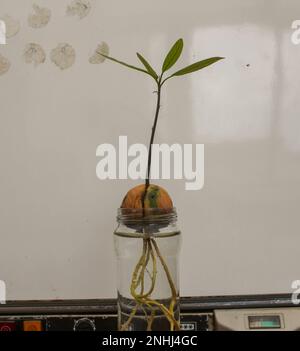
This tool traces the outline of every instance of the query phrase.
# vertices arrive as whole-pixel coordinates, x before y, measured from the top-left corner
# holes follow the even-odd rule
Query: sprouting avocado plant
[[[139,53],[136,54],[142,64],[143,68],[138,67],[121,61],[101,53],[101,55],[110,60],[133,70],[135,70],[145,74],[154,79],[157,90],[156,89],[157,97],[156,108],[149,146],[147,169],[145,184],[145,194],[147,193],[147,189],[150,183],[150,178],[152,154],[152,146],[154,142],[155,135],[161,104],[161,96],[162,88],[169,79],[186,75],[198,71],[215,63],[220,60],[224,59],[224,57],[213,57],[203,60],[194,63],[171,74],[166,77],[166,72],[170,70],[176,63],[180,57],[183,49],[184,44],[183,39],[178,39],[166,56],[163,63],[160,74],[157,74],[148,61]]]
[[[177,292],[170,271],[154,237],[143,228],[143,251],[132,274],[130,293],[136,303],[127,321],[120,329],[127,330],[136,313],[139,305],[145,312],[145,307],[150,311],[150,315],[146,317],[148,322],[147,330],[151,330],[151,328],[155,314],[155,308],[161,311],[170,324],[170,330],[180,330],[179,323],[174,314],[174,310],[177,299]],[[225,58],[222,57],[213,57],[203,60],[194,63],[176,71],[168,74],[169,70],[176,64],[181,55],[184,44],[183,39],[178,39],[166,55],[159,74],[157,73],[147,60],[139,53],[136,55],[143,66],[139,67],[120,61],[105,54],[99,53],[105,58],[128,68],[142,73],[148,76],[154,80],[156,87],[155,93],[157,94],[156,107],[154,119],[149,145],[146,175],[144,184],[138,186],[130,190],[125,197],[121,206],[122,208],[133,209],[142,209],[143,216],[147,216],[147,209],[159,209],[170,210],[173,206],[172,201],[167,192],[162,188],[156,185],[150,184],[152,151],[161,105],[161,93],[168,80],[186,75],[198,71],[215,63]],[[151,295],[155,288],[157,272],[157,261],[159,261],[160,265],[164,271],[171,292],[170,305],[165,305],[152,298]],[[150,278],[150,286],[149,291],[144,292],[146,275]]]

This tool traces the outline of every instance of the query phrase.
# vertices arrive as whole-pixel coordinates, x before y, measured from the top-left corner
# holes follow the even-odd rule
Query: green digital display
[[[264,315],[260,316],[248,316],[249,326],[250,329],[277,329],[281,328],[281,320],[279,315]]]

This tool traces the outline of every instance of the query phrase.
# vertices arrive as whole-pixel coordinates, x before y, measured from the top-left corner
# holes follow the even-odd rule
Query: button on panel
[[[10,321],[12,322],[8,321],[0,321],[0,332],[6,332],[15,331],[16,329],[16,322]]]
[[[32,320],[34,321],[24,321],[23,324],[23,330],[26,331],[42,331],[43,329],[42,321]]]

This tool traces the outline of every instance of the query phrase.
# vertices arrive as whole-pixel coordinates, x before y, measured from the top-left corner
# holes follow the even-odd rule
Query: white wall
[[[185,52],[181,61],[182,66],[203,58],[217,55],[226,56],[225,61],[199,73],[169,82],[163,97],[163,106],[156,142],[205,143],[205,188],[201,191],[184,191],[184,181],[161,181],[171,194],[178,209],[183,237],[181,264],[181,295],[209,295],[289,292],[292,280],[299,279],[300,229],[299,205],[300,195],[300,129],[299,75],[300,47],[291,43],[291,22],[300,18],[300,4],[298,0],[230,0],[190,1],[91,0],[92,12],[82,20],[65,16],[66,0],[35,0],[38,4],[52,8],[51,22],[42,29],[32,29],[27,24],[27,16],[32,10],[33,0],[0,0],[0,15],[7,13],[21,20],[21,31],[0,48],[0,53],[11,60],[10,70],[0,78],[0,278],[7,283],[7,299],[90,298],[115,297],[115,265],[112,236],[117,208],[127,190],[137,183],[132,181],[101,181],[96,178],[96,146],[104,142],[117,143],[118,135],[128,135],[130,143],[148,142],[154,109],[154,86],[144,76],[107,62],[99,65],[89,65],[88,57],[102,40],[107,42],[113,56],[135,63],[135,53],[138,49],[157,67],[171,44],[181,36],[185,41]],[[49,53],[59,42],[69,42],[76,50],[76,62],[69,70],[61,71],[49,60]],[[24,63],[22,55],[24,47],[29,42],[41,43],[47,54],[47,62],[36,67]]]

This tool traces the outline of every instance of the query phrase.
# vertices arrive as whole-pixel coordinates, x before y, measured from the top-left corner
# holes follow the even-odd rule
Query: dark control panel
[[[115,299],[104,299],[102,300],[66,300],[44,301],[21,301],[9,302],[0,306],[0,332],[19,331],[117,331],[117,305]],[[187,331],[205,331],[231,329],[235,330],[233,323],[237,321],[237,315],[241,325],[245,325],[247,320],[250,328],[277,327],[279,319],[274,319],[273,315],[278,315],[278,308],[289,308],[280,311],[280,316],[285,313],[285,324],[288,319],[286,315],[291,311],[292,304],[290,294],[279,295],[208,297],[189,297],[181,298],[180,304],[181,312],[181,329]],[[284,326],[283,318],[280,317],[280,325]],[[245,308],[250,310],[245,312]]]
[[[117,315],[81,315],[71,316],[63,315],[61,316],[40,316],[38,320],[35,316],[2,316],[0,323],[0,331],[80,331],[117,331]],[[192,331],[201,330],[203,331],[212,330],[212,326],[213,316],[209,314],[182,314],[181,319],[181,330]]]

